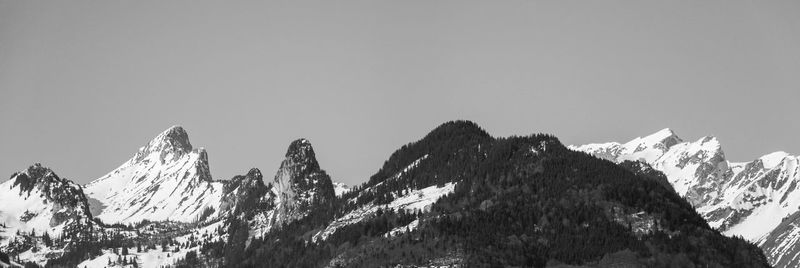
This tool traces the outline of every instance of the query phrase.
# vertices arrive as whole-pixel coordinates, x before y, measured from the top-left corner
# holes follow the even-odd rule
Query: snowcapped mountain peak
[[[673,146],[683,143],[684,141],[679,137],[669,128],[665,128],[652,134],[642,137],[638,137],[623,144],[617,142],[597,143],[589,144],[578,146],[569,146],[569,149],[587,152],[601,158],[616,162],[620,162],[628,160],[633,161],[640,161],[652,163],[663,156]]]
[[[153,153],[160,153],[163,155],[168,154],[172,154],[178,157],[181,155],[192,151],[192,146],[189,140],[187,132],[180,126],[172,126],[156,136],[146,145],[140,149],[135,158],[139,160]]]
[[[674,145],[683,142],[670,128],[666,128],[647,136],[637,138],[623,145],[629,149],[637,152],[649,149],[656,149],[663,152]]]
[[[785,152],[776,152],[765,155],[750,162],[740,163],[731,162],[727,160],[719,140],[713,136],[703,137],[693,142],[683,142],[671,131],[665,129],[649,136],[635,139],[625,144],[613,143],[592,144],[569,147],[606,159],[620,163],[626,160],[641,160],[664,173],[676,192],[690,202],[712,227],[717,228],[725,234],[739,236],[762,245],[768,257],[775,263],[782,263],[786,267],[796,267],[800,262],[800,246],[788,251],[788,245],[800,241],[800,232],[791,231],[788,226],[800,225],[800,191],[796,190],[800,181],[800,159]]]
[[[671,128],[665,128],[663,129],[658,131],[650,135],[642,138],[646,140],[663,141],[670,138],[675,138],[680,139]]]
[[[57,175],[49,168],[42,166],[39,162],[22,171],[14,173],[9,181],[13,183],[11,187],[19,187],[19,194],[25,194],[29,195],[32,190],[36,189],[40,190],[45,197],[49,199],[57,199],[69,202],[74,206],[82,199],[85,199],[81,186],[69,180],[61,178]]]
[[[154,140],[165,141],[171,141],[184,142],[188,145],[188,135],[184,128],[178,125],[174,125],[165,130],[157,136]]]
[[[60,182],[64,181],[54,174],[52,170],[41,165],[41,163],[35,163],[35,164],[20,172],[18,172],[12,175],[11,179],[13,179],[15,185],[20,184],[28,185],[32,186],[38,183],[47,183]]]
[[[4,230],[0,229],[0,237],[10,237],[17,231],[27,232],[34,230],[67,237],[76,237],[92,225],[88,203],[81,186],[67,179],[61,178],[50,169],[37,163],[22,171],[14,173],[9,180],[0,184],[0,221],[9,227]],[[10,240],[0,241],[0,247],[4,246]]]
[[[777,167],[786,158],[790,156],[788,153],[782,151],[778,151],[763,156],[759,158],[763,165],[765,169],[771,169]]]
[[[184,129],[179,126],[173,126],[159,134],[121,166],[87,185],[86,192],[91,198],[93,211],[97,212],[97,217],[107,223],[131,223],[145,220],[158,221],[169,220],[187,222],[194,221],[210,207],[216,207],[222,194],[222,183],[213,181],[210,173],[207,152],[202,148],[193,148]]]

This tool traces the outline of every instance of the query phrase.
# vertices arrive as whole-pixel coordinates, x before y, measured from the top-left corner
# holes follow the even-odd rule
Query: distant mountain
[[[629,160],[645,162],[665,174],[671,184],[681,196],[687,199],[708,222],[713,227],[730,236],[741,236],[760,245],[772,263],[779,267],[795,267],[800,265],[800,246],[795,225],[800,223],[798,217],[800,210],[800,191],[796,191],[798,181],[800,181],[799,158],[783,152],[772,153],[748,162],[732,162],[727,159],[718,140],[710,136],[701,138],[695,141],[685,142],[669,129],[665,129],[648,136],[635,139],[623,144],[613,142],[570,147],[599,157],[618,162]]]
[[[177,125],[164,131],[139,150],[132,158],[106,175],[87,184],[85,190],[91,201],[92,208],[98,218],[106,223],[135,223],[145,221],[166,221],[191,222],[218,215],[217,211],[223,191],[223,183],[213,181],[209,169],[207,154],[203,148],[193,148],[184,129]]]

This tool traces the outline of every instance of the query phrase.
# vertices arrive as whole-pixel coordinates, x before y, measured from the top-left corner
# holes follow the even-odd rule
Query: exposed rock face
[[[617,162],[628,160],[642,160],[666,175],[670,183],[678,193],[696,207],[698,212],[714,227],[731,236],[741,236],[760,245],[773,264],[779,267],[794,267],[800,265],[800,246],[794,246],[800,239],[788,222],[794,221],[800,211],[800,191],[797,191],[797,185],[800,180],[800,158],[781,152],[772,153],[749,162],[738,163],[727,160],[719,142],[715,137],[704,137],[694,142],[683,142],[671,131],[663,130],[652,135],[623,144],[613,142],[609,143],[571,146],[572,149],[586,152],[602,158]]]
[[[220,206],[220,214],[233,215],[250,214],[261,211],[262,212],[274,208],[275,197],[271,189],[272,185],[264,185],[262,175],[259,169],[253,168],[245,175],[236,176],[226,183],[224,187],[222,200]]]
[[[277,198],[277,207],[273,218],[276,223],[284,223],[304,216],[308,207],[314,204],[328,202],[335,198],[335,194],[333,184],[329,176],[320,168],[315,156],[314,151],[309,141],[305,139],[298,139],[291,143],[287,151],[286,156],[273,180],[273,192]]]
[[[107,223],[133,223],[145,220],[154,221],[167,221],[192,222],[200,219],[218,215],[218,211],[212,215],[208,214],[210,210],[217,210],[222,196],[223,182],[213,182],[210,174],[207,153],[203,148],[193,148],[184,129],[177,125],[164,131],[139,150],[132,158],[110,173],[86,185],[86,191],[90,198],[97,200],[102,208],[92,208],[99,212],[97,217]]]

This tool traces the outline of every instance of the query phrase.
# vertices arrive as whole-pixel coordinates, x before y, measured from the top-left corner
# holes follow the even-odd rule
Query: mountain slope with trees
[[[725,237],[710,227],[691,205],[655,178],[637,174],[612,162],[568,149],[552,136],[539,134],[523,137],[493,138],[472,122],[457,121],[443,124],[419,141],[400,148],[368,182],[356,187],[333,202],[312,209],[307,216],[252,242],[240,258],[226,258],[228,265],[239,267],[258,267],[265,262],[280,267],[349,267],[459,265],[482,267],[512,266],[533,267],[557,266],[561,264],[599,266],[621,262],[632,267],[769,267],[764,255],[757,247],[742,239]],[[396,200],[407,198],[407,193],[423,189],[443,189],[448,184],[455,184],[453,190],[434,203],[422,209],[395,209]],[[329,225],[355,211],[369,211],[358,220],[342,226],[323,239],[313,239]]]

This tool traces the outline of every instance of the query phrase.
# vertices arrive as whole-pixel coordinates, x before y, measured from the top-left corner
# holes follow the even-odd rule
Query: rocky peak
[[[660,141],[668,147],[670,147],[683,142],[683,140],[674,133],[671,129],[668,128],[664,130],[664,132],[669,134],[663,139]]]
[[[291,184],[302,183],[304,179],[310,175],[322,172],[317,161],[312,145],[308,140],[302,138],[296,140],[291,143],[285,155],[285,159],[281,164],[280,168],[273,181],[278,184],[281,188],[289,187]]]
[[[668,128],[666,128],[659,131],[648,136],[636,139],[631,142],[637,142],[642,145],[647,146],[665,151],[669,148],[675,145],[683,142],[683,140],[678,137],[675,132]]]
[[[678,137],[674,131],[670,128],[664,128],[654,133],[647,137],[661,138],[660,139],[674,138],[678,138]]]
[[[301,138],[292,142],[287,150],[285,157],[290,162],[294,165],[301,165],[307,168],[312,169],[318,169],[319,167],[313,148],[310,142],[307,139]],[[288,163],[285,160],[284,163]]]
[[[274,178],[274,186],[272,190],[278,200],[279,206],[276,215],[277,221],[282,222],[298,218],[308,206],[316,203],[329,201],[335,197],[333,184],[329,176],[320,168],[315,156],[311,143],[305,139],[299,139],[292,142],[287,151],[285,160],[282,163]]]
[[[263,178],[262,174],[260,170],[256,168],[251,168],[246,175],[238,175],[234,177],[226,183],[224,193],[226,194],[231,192],[239,188],[245,189],[248,188],[261,188],[266,187],[263,182]]]
[[[135,158],[139,160],[153,153],[161,153],[161,155],[172,154],[179,156],[192,151],[192,145],[190,144],[187,132],[180,126],[172,126],[158,135],[146,145],[140,149]]]
[[[167,220],[185,222],[195,221],[209,207],[217,208],[223,183],[213,181],[210,171],[207,152],[202,148],[194,148],[189,141],[187,132],[181,126],[173,126],[160,133],[146,145],[140,148],[133,157],[114,170],[86,185],[86,193],[93,201],[93,208],[100,219],[107,223],[131,223],[144,220],[157,221]],[[173,199],[180,200],[173,203]]]
[[[247,178],[253,178],[257,180],[257,181],[261,181],[262,177],[262,175],[261,171],[257,168],[251,168],[246,175]],[[263,181],[261,184],[263,185]]]
[[[274,199],[269,190],[269,187],[264,184],[262,174],[260,170],[252,167],[246,175],[238,175],[225,183],[220,207],[221,213],[232,213],[238,215],[243,213],[251,215],[261,209],[265,209],[273,205]]]
[[[33,209],[38,211],[28,213],[27,219],[38,215],[49,218],[39,220],[45,220],[49,223],[48,227],[54,227],[68,221],[81,221],[83,225],[87,225],[91,215],[86,197],[81,186],[67,179],[61,178],[50,169],[38,163],[37,163],[24,170],[13,174],[10,180],[11,188],[18,187],[18,192],[8,194],[10,195],[18,194],[22,200],[36,199],[40,198],[45,206],[31,207],[26,207],[26,209]],[[14,201],[6,200],[10,206],[19,205]]]
[[[62,180],[56,175],[52,171],[52,170],[43,166],[39,163],[35,163],[35,164],[20,172],[17,172],[12,175],[11,179],[14,180],[14,186],[20,185],[22,191],[29,191],[37,184],[44,183],[48,183],[61,182]]]
[[[13,181],[13,187],[20,186],[20,193],[29,193],[35,189],[40,190],[48,199],[61,202],[62,201],[67,202],[65,205],[75,206],[85,198],[81,187],[73,182],[59,177],[49,168],[43,166],[39,163],[37,163],[20,172],[14,173],[11,178]]]

